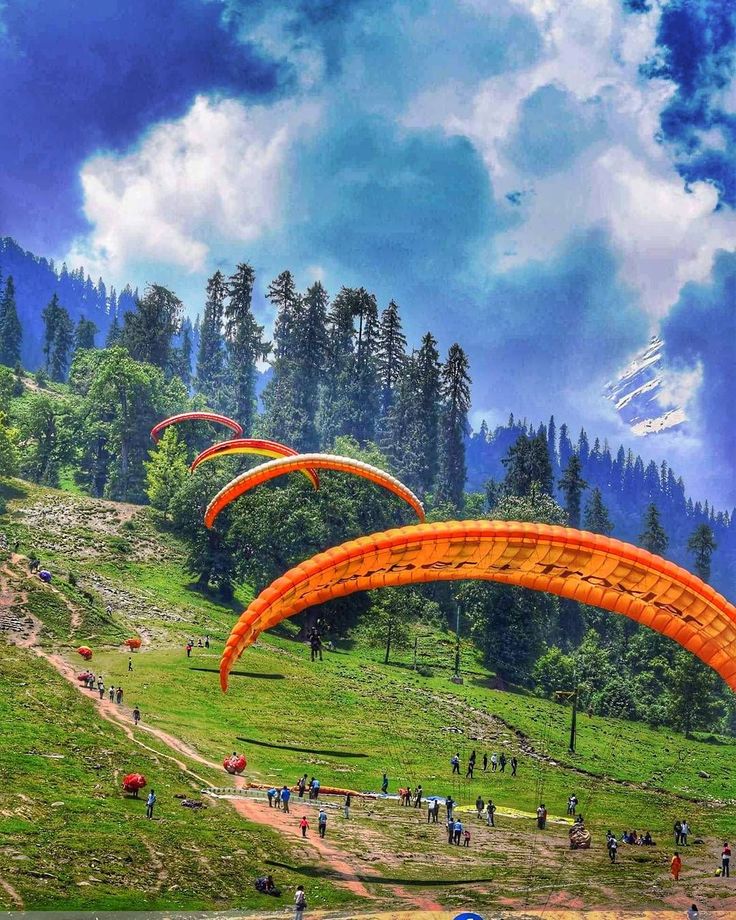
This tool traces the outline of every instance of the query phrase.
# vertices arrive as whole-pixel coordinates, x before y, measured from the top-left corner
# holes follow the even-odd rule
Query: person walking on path
[[[447,817],[449,822],[452,822],[454,805],[454,801],[451,796],[447,797],[445,802],[447,811]]]
[[[294,920],[303,920],[305,911],[307,906],[306,901],[306,897],[303,885],[299,885],[296,890],[295,897],[295,911]]]
[[[384,772],[382,777],[381,792],[385,796],[388,792],[389,781],[386,772]]]
[[[689,826],[687,820],[683,820],[681,827],[680,837],[681,845],[687,845],[687,838],[689,834]]]
[[[134,724],[136,727],[139,723],[141,718],[141,714],[137,705],[133,710],[133,716]]]
[[[281,802],[283,806],[283,810],[285,814],[289,814],[289,803],[291,795],[291,791],[286,784],[284,785],[281,791]]]
[[[422,804],[423,789],[420,783],[416,788],[415,792],[414,807],[416,808],[420,808]]]
[[[99,697],[101,701],[104,697],[104,691],[105,689],[104,684],[101,679],[98,683],[98,684]]]
[[[612,864],[616,862],[616,860],[618,845],[615,835],[611,834],[609,835],[607,844],[609,856],[610,860]]]
[[[155,804],[157,800],[156,797],[155,792],[152,788],[148,795],[146,803],[146,816],[149,820],[153,818],[153,813]]]
[[[350,815],[351,799],[351,794],[352,793],[348,792],[345,797],[344,806],[344,815],[345,819],[349,819]]]
[[[297,784],[298,791],[298,795],[300,799],[304,797],[305,792],[307,784],[307,774],[305,773],[299,780]]]
[[[110,702],[114,702],[115,690],[113,686],[111,686],[109,690],[109,700]]]
[[[512,777],[516,776],[517,767],[518,763],[517,757],[513,756],[510,761],[511,767],[511,773]]]
[[[118,687],[117,689],[116,696],[116,703],[121,706],[123,699],[123,691],[122,687]]]
[[[464,829],[461,821],[459,819],[454,822],[454,826],[453,841],[455,845],[459,846],[462,834]]]
[[[479,795],[476,800],[476,809],[477,815],[480,819],[482,817],[485,805],[482,796]]]
[[[502,752],[500,756],[499,762],[500,772],[505,772],[505,769],[507,761],[505,754]]]
[[[323,838],[325,837],[327,824],[327,814],[324,808],[320,808],[318,819],[319,836]]]
[[[536,809],[538,829],[545,829],[546,823],[547,811],[545,807],[544,803],[540,803],[540,806]]]
[[[300,826],[302,838],[307,838],[307,831],[309,828],[309,823],[306,817],[307,816],[303,816],[299,823],[299,828]]]
[[[491,798],[489,800],[486,807],[487,821],[487,826],[491,827],[495,827],[495,815],[496,807]]]
[[[673,877],[674,881],[679,881],[679,877],[682,870],[682,861],[679,852],[675,851],[675,852],[671,860],[670,870]]]
[[[133,667],[132,658],[129,657],[128,662],[128,672],[132,672],[133,671]]]
[[[730,877],[730,866],[731,850],[728,843],[724,841],[722,853],[722,877]]]
[[[494,752],[491,756],[491,768],[492,772],[496,772],[498,765],[498,755]]]

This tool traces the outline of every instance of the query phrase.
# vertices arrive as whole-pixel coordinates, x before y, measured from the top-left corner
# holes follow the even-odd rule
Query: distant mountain
[[[128,286],[118,294],[112,287],[108,289],[101,277],[96,283],[80,268],[70,271],[64,263],[58,268],[54,262],[24,250],[13,238],[0,238],[0,286],[11,275],[14,281],[17,307],[23,330],[21,360],[25,367],[34,370],[42,365],[43,311],[55,292],[75,323],[82,317],[92,320],[97,326],[96,344],[103,344],[114,315],[134,308],[136,293]]]
[[[688,420],[684,407],[669,403],[663,397],[663,373],[664,341],[655,335],[644,350],[638,354],[616,379],[606,385],[604,395],[614,404],[617,411],[635,435],[644,436],[677,429]]]

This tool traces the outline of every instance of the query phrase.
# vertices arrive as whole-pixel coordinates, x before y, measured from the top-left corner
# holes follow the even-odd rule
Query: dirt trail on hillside
[[[200,776],[181,757],[219,773],[223,766],[209,760],[190,745],[163,730],[141,723],[134,727],[130,708],[111,702],[106,694],[101,700],[97,691],[86,690],[78,683],[76,669],[61,655],[44,649],[37,643],[42,623],[27,614],[25,618],[16,617],[7,628],[8,639],[16,645],[33,651],[53,666],[79,693],[88,697],[104,719],[122,729],[131,741],[158,757],[167,758],[203,786],[210,786],[210,781]],[[370,893],[363,880],[382,884],[380,874],[371,868],[359,869],[334,847],[319,837],[315,829],[303,844],[316,852],[328,865],[336,883],[346,888],[358,897],[373,900],[377,897]],[[274,828],[282,833],[295,836],[298,832],[297,820],[276,809],[266,810],[263,805],[251,799],[226,800],[244,818],[254,823]],[[14,589],[11,582],[20,574],[7,566],[0,570],[0,622],[4,610],[16,610],[27,601],[25,594]],[[429,898],[414,894],[399,886],[391,885],[390,889],[397,898],[421,910],[440,910],[441,906]],[[176,754],[164,753],[149,746],[139,737],[142,732],[154,737]],[[9,884],[0,879],[0,884],[19,908],[23,906],[20,898]]]

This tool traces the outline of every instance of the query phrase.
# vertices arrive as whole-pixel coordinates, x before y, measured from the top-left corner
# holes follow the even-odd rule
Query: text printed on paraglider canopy
[[[566,579],[571,578],[595,587],[604,588],[624,594],[697,626],[703,625],[697,617],[681,609],[672,603],[661,600],[660,593],[650,590],[646,591],[638,590],[634,583],[629,583],[627,579],[613,579],[570,568],[564,564],[550,563],[540,560],[523,570],[529,573],[543,575],[553,578]],[[521,567],[517,564],[507,562],[490,564],[471,560],[435,560],[428,563],[396,563],[360,572],[356,572],[309,590],[320,591],[340,585],[372,578],[379,575],[390,575],[404,572],[419,571],[468,572],[469,577],[483,573],[519,572]]]

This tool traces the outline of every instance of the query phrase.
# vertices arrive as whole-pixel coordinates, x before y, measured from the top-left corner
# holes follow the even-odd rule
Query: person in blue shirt
[[[454,822],[454,843],[459,846],[463,830],[463,825],[459,819]]]
[[[289,813],[289,801],[291,796],[291,792],[287,785],[284,785],[281,791],[281,800],[283,807],[284,813]]]
[[[276,789],[272,787],[267,791],[267,795],[269,807],[273,808],[274,799],[276,795]]]
[[[326,833],[327,819],[327,815],[324,809],[325,808],[321,808],[319,814],[318,819],[319,837],[324,838]]]

